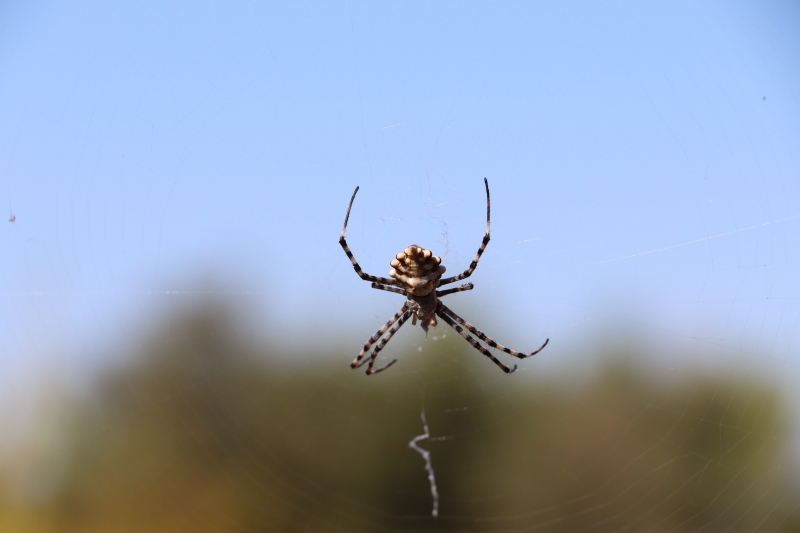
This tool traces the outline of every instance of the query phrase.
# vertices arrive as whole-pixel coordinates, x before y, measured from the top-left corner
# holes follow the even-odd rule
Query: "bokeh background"
[[[0,240],[0,531],[796,531],[800,526],[800,405],[796,387],[800,363],[800,7],[794,1],[720,3],[526,2],[264,3],[97,2],[0,4],[0,209],[7,205]],[[356,276],[337,242],[350,194],[359,185],[347,239],[366,272],[386,276],[389,259],[412,242],[431,248],[454,274],[469,265],[485,225],[484,175],[492,186],[492,240],[471,280],[476,290],[448,297],[450,307],[501,343],[526,352],[550,338],[547,348],[508,377],[443,324],[427,333],[407,324],[381,354],[399,363],[373,378],[348,366],[363,344],[401,305],[402,297],[373,290]],[[423,431],[423,412],[432,437],[418,443],[430,452],[440,500],[436,519],[424,459],[407,445]]]

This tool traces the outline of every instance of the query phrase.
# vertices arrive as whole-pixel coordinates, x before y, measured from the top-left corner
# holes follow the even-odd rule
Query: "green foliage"
[[[794,510],[798,495],[789,491],[787,466],[788,427],[776,393],[758,382],[687,375],[668,382],[650,382],[623,363],[611,364],[593,380],[577,386],[531,379],[523,373],[506,377],[454,334],[437,341],[435,354],[408,353],[389,372],[369,378],[348,368],[350,354],[306,350],[278,358],[269,346],[259,346],[234,332],[232,317],[211,309],[170,323],[143,347],[140,357],[103,380],[90,404],[84,405],[70,441],[72,450],[61,488],[48,500],[23,509],[0,501],[0,524],[28,531],[136,532],[201,531],[373,531],[377,530],[542,531],[798,531],[800,518]],[[419,443],[431,451],[441,500],[439,519],[430,517],[431,496],[422,458],[407,446],[410,439],[423,432],[419,414],[424,407],[434,440]]]

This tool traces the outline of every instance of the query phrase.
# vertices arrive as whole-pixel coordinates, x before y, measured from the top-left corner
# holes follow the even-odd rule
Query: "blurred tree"
[[[623,363],[611,364],[591,382],[568,386],[502,375],[455,335],[438,341],[435,357],[407,358],[422,369],[390,372],[370,378],[352,372],[339,354],[329,362],[320,360],[321,348],[296,352],[291,363],[234,330],[236,319],[221,307],[211,307],[171,321],[142,347],[142,353],[99,383],[94,400],[82,407],[64,482],[51,499],[23,510],[0,500],[0,525],[27,531],[133,532],[212,531],[343,531],[406,530],[511,531],[799,531],[800,523],[787,472],[789,429],[776,392],[755,381],[686,376],[680,383],[651,382]],[[421,457],[406,446],[411,438],[422,433],[420,410],[424,404],[434,439],[419,443],[432,452],[441,499],[439,520],[430,517],[431,497]]]

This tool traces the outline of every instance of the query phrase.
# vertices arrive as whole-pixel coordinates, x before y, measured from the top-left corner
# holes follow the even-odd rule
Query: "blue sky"
[[[541,2],[292,3],[44,2],[0,6],[0,205],[17,219],[2,226],[0,366],[18,376],[25,368],[77,374],[97,360],[126,354],[137,331],[216,292],[253,313],[249,328],[288,346],[315,330],[356,348],[401,305],[397,297],[373,291],[356,277],[336,241],[353,187],[360,186],[347,237],[365,271],[385,276],[391,258],[411,242],[442,255],[450,273],[466,267],[480,242],[484,225],[483,176],[489,177],[493,203],[493,239],[474,276],[475,291],[453,297],[449,305],[507,344],[526,351],[550,336],[552,357],[536,364],[569,366],[581,360],[567,351],[611,332],[650,343],[653,359],[670,365],[669,354],[711,353],[709,361],[767,368],[796,377],[800,356],[800,275],[800,85],[799,6],[792,2],[649,3]],[[422,331],[402,331],[405,342],[422,343]]]

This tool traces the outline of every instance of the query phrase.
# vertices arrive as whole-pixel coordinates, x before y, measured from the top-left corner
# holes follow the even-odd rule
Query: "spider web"
[[[800,369],[800,200],[797,7],[740,2],[723,6],[587,4],[372,4],[278,5],[87,4],[1,7],[0,26],[0,176],[9,214],[3,230],[3,317],[0,333],[0,530],[163,531],[796,531],[800,522],[797,373]],[[379,363],[399,361],[372,378],[348,366],[366,340],[402,306],[403,297],[371,288],[357,276],[336,241],[352,190],[361,187],[348,224],[347,242],[366,273],[385,276],[394,255],[414,242],[441,256],[449,277],[468,267],[484,235],[486,176],[492,196],[492,239],[472,277],[475,289],[446,297],[447,306],[501,344],[525,352],[550,342],[535,358],[519,361],[494,350],[499,359],[520,369],[509,377],[442,322],[427,333],[407,322],[381,352]]]

